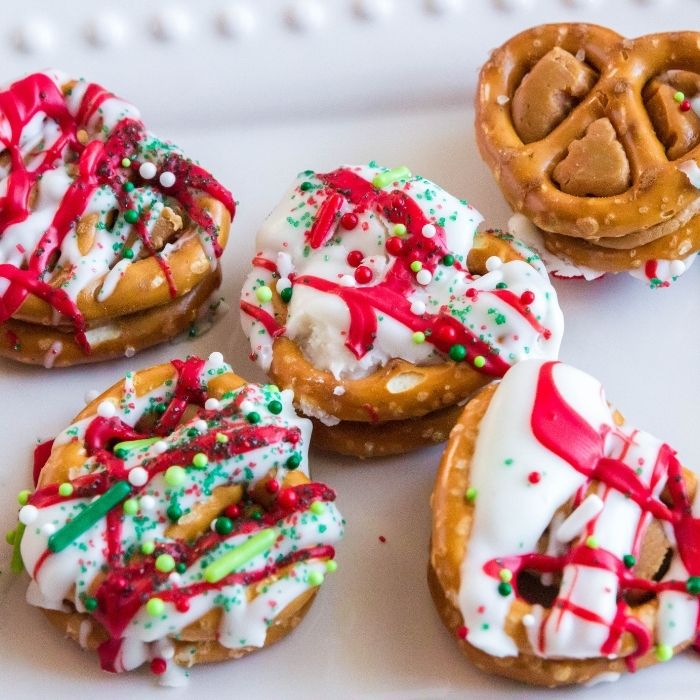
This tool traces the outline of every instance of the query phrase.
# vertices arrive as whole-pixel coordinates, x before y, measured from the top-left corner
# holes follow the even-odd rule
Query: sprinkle
[[[113,418],[116,414],[116,407],[112,401],[105,400],[100,403],[97,408],[97,412],[98,416],[105,418]]]
[[[504,264],[500,257],[496,256],[491,256],[486,260],[485,265],[487,271],[491,271],[499,269]]]
[[[456,635],[459,639],[464,640],[465,640],[468,634],[468,629],[466,626],[462,625],[463,626],[459,626],[456,630]]]
[[[305,181],[300,184],[300,190],[304,192],[311,190],[313,188],[313,184],[311,182]]]
[[[473,502],[476,500],[477,494],[478,493],[476,488],[474,487],[468,487],[465,493],[465,498],[467,502]]]
[[[326,512],[326,508],[325,504],[321,501],[315,501],[310,505],[310,510],[313,514],[317,515],[321,515]]]
[[[535,622],[535,619],[533,615],[528,613],[523,616],[522,621],[524,627],[528,628],[534,626]]]
[[[18,516],[20,522],[24,525],[30,525],[37,519],[38,515],[38,510],[35,506],[31,505],[24,505],[20,510]]]
[[[397,256],[402,252],[404,246],[404,242],[398,237],[392,237],[386,240],[385,246],[388,253],[392,255]]]
[[[144,554],[149,555],[153,553],[155,549],[155,544],[153,540],[142,543],[141,548],[141,552]]]
[[[155,177],[157,169],[154,163],[148,162],[143,162],[139,168],[139,175],[144,179],[149,180]]]
[[[504,568],[499,571],[499,577],[501,581],[508,583],[512,581],[513,575],[512,571],[508,569]]]
[[[279,506],[287,510],[291,510],[294,509],[298,501],[298,496],[293,488],[285,488],[278,493],[277,502]]]
[[[233,519],[239,518],[241,515],[241,507],[236,503],[232,503],[224,509],[224,513],[228,518]]]
[[[24,568],[21,552],[21,543],[23,535],[25,531],[25,526],[23,523],[19,523],[13,535],[13,550],[10,565],[11,570],[15,573],[21,573]]]
[[[393,234],[396,236],[402,237],[406,235],[407,231],[407,229],[405,225],[401,223],[399,223],[394,225],[393,230]]]
[[[685,112],[689,111],[691,108],[691,104],[689,100],[688,99],[684,99],[680,104],[680,111]]]
[[[132,192],[135,188],[134,182],[128,181],[124,183],[123,187],[122,187],[124,191],[128,193]]]
[[[419,284],[424,286],[429,284],[432,280],[432,274],[429,270],[425,269],[421,269],[416,276],[416,280]]]
[[[163,600],[157,597],[154,597],[149,600],[146,605],[146,609],[149,615],[153,617],[160,617],[165,611],[165,604]]]
[[[373,278],[373,273],[370,267],[363,265],[359,265],[354,272],[354,279],[360,284],[366,284],[370,282]]]
[[[537,471],[531,471],[528,475],[528,482],[533,485],[534,485],[538,484],[541,480],[541,474]]]
[[[473,363],[474,367],[478,369],[483,368],[485,365],[486,361],[484,357],[480,355],[479,355],[474,358]]]
[[[426,306],[424,302],[420,301],[415,301],[411,303],[410,309],[411,313],[415,315],[422,316],[426,310]]]
[[[412,339],[415,344],[423,344],[425,341],[426,337],[424,333],[420,331],[419,331],[412,333]]]
[[[17,500],[18,504],[23,506],[27,504],[32,491],[25,489],[18,493]]]
[[[603,510],[604,504],[601,498],[595,494],[589,494],[583,501],[561,524],[555,534],[555,538],[560,542],[569,542],[579,535],[590,521],[595,517]]]
[[[156,558],[155,565],[156,569],[161,572],[168,573],[174,570],[175,566],[175,559],[169,554],[165,553],[160,555]]]
[[[458,362],[463,361],[466,356],[466,350],[464,346],[460,344],[455,344],[450,347],[449,352],[449,356],[453,361]]]
[[[193,466],[199,469],[205,468],[208,464],[208,456],[204,453],[201,452],[194,455],[192,462]]]
[[[177,504],[173,503],[166,509],[166,514],[171,521],[177,522],[182,515],[183,512],[181,507]]]
[[[622,559],[623,563],[626,568],[632,568],[635,566],[636,562],[636,558],[634,555],[630,554],[625,554]]]
[[[130,159],[125,157],[125,158],[122,159],[121,162],[122,167],[126,168],[130,167],[131,163],[131,161]]]
[[[97,609],[98,605],[98,600],[94,597],[85,595],[82,600],[83,604],[85,608],[88,612],[93,612]]]
[[[57,529],[57,526],[53,523],[48,522],[50,523],[46,523],[42,526],[41,530],[43,534],[49,536],[55,533]]]
[[[509,596],[512,592],[512,586],[509,582],[501,581],[498,586],[498,591],[501,596],[505,597]]]
[[[150,668],[151,672],[155,675],[162,675],[166,672],[167,668],[167,661],[160,657],[156,657],[151,660],[150,664]]]
[[[218,534],[223,536],[227,535],[231,533],[233,529],[233,523],[231,519],[225,516],[223,517],[218,517],[215,521],[214,529]]]
[[[149,479],[149,475],[147,470],[142,467],[138,466],[133,468],[129,472],[128,477],[128,481],[134,486],[139,487],[145,485]]]
[[[221,366],[224,362],[224,358],[221,352],[216,351],[211,353],[208,357],[208,362],[215,366]]]
[[[134,224],[138,221],[139,215],[137,211],[133,209],[127,209],[124,213],[124,217],[128,224]]]
[[[688,593],[695,595],[700,594],[700,576],[692,576],[687,579],[686,584],[686,589]]]
[[[133,259],[134,257],[134,252],[132,248],[127,248],[122,251],[122,254],[123,258],[128,259]]]
[[[204,571],[204,579],[210,583],[216,583],[260,554],[271,548],[277,538],[277,528],[268,528],[253,535],[246,541],[240,545],[228,551],[210,564]]]
[[[153,444],[154,451],[158,454],[163,454],[168,450],[168,446],[166,442],[162,440],[159,440]]]
[[[228,443],[229,439],[228,436],[222,433],[217,433],[216,436],[216,442],[220,444],[224,444]]]
[[[162,186],[166,188],[172,187],[175,184],[176,180],[175,174],[169,171],[165,171],[160,174],[159,181]]]
[[[279,293],[285,289],[291,288],[292,284],[291,280],[287,277],[283,277],[278,279],[275,285],[277,292]]]
[[[308,583],[312,586],[320,586],[324,581],[324,574],[319,571],[310,571],[308,575]]]
[[[441,261],[443,265],[448,267],[453,265],[455,261],[455,257],[451,254],[447,254],[443,256],[442,261]]]
[[[405,166],[400,166],[400,167],[389,170],[374,176],[372,183],[375,188],[380,189],[396,181],[407,179],[411,177],[411,171]]]
[[[344,274],[339,276],[339,285],[347,287],[355,287],[355,276]]]
[[[286,461],[286,467],[291,470],[297,469],[300,465],[302,461],[302,457],[300,453],[294,452]]]
[[[437,231],[435,226],[431,223],[428,223],[423,226],[421,231],[423,236],[426,238],[432,238],[436,235]]]
[[[331,573],[335,572],[337,570],[338,566],[337,562],[335,560],[331,559],[326,562],[325,566],[326,572]]]
[[[681,91],[676,91],[674,95],[674,100],[678,103],[682,103],[685,98],[685,94]]]
[[[11,530],[6,533],[5,538],[6,543],[11,546],[14,544],[15,539],[16,535],[16,531],[15,530]]]
[[[496,97],[496,101],[499,106],[503,106],[509,102],[509,97],[505,95],[499,95]]]
[[[673,656],[673,646],[666,644],[660,644],[656,646],[655,651],[656,658],[661,662],[669,661]]]
[[[340,219],[340,223],[342,227],[346,230],[353,230],[357,226],[358,222],[358,216],[351,212],[349,212],[342,215]]]
[[[272,400],[267,404],[267,408],[273,415],[278,415],[282,412],[283,408],[283,404],[278,400]]]
[[[271,301],[273,294],[271,288],[265,285],[263,285],[258,287],[255,291],[256,296],[257,300],[261,303],[265,303]]]
[[[386,537],[383,535],[379,535],[378,538],[378,540],[382,543],[386,543]]]
[[[138,513],[139,505],[138,501],[134,498],[130,498],[125,500],[123,504],[123,512],[127,515],[135,515]]]
[[[248,413],[247,412],[246,419],[247,421],[252,424],[256,424],[260,422],[261,418],[260,414],[256,411],[252,411]]]
[[[203,433],[207,432],[208,428],[208,425],[206,421],[202,419],[198,419],[194,424],[193,426],[199,433]]]
[[[221,405],[219,400],[215,398],[208,398],[204,405],[205,410],[211,411],[218,410]]]
[[[533,304],[531,303],[535,300],[535,296],[533,292],[529,290],[527,290],[521,294],[520,299],[521,303],[525,305]]]
[[[155,510],[156,506],[156,500],[153,496],[149,495],[145,495],[140,498],[139,503],[140,509],[145,512],[151,512]]]
[[[186,473],[184,468],[180,466],[175,465],[168,468],[165,472],[164,478],[166,483],[167,484],[172,487],[176,487],[182,485],[186,479]]]
[[[291,300],[293,292],[292,287],[287,288],[283,289],[279,292],[280,296],[283,303],[288,304]]]
[[[131,485],[126,481],[116,481],[108,490],[79,513],[69,522],[48,539],[48,549],[54,553],[60,552],[68,546],[77,538],[88,530],[111,510],[115,506],[126,498],[131,491]]]
[[[508,285],[504,282],[499,282],[495,285],[496,289],[506,289]]]
[[[410,267],[411,270],[416,273],[423,269],[423,265],[420,261],[416,260],[416,261],[411,262]]]
[[[590,535],[592,536],[587,537],[585,542],[586,546],[592,549],[594,549],[598,548],[598,540],[594,535]]]

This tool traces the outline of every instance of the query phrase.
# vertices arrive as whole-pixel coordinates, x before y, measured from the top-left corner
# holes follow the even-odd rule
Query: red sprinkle
[[[534,300],[535,296],[533,292],[529,290],[521,293],[520,300],[523,304],[527,305],[531,304]]]
[[[290,510],[296,506],[298,499],[296,492],[291,488],[287,488],[280,491],[277,497],[277,502],[282,508]]]
[[[279,482],[275,479],[270,479],[266,482],[265,487],[268,493],[273,494],[277,493],[280,488]]]
[[[455,328],[449,325],[444,325],[439,327],[436,332],[437,338],[445,343],[450,343],[454,341],[456,337],[456,332]]]
[[[457,637],[462,640],[466,639],[468,633],[468,629],[466,626],[462,625],[462,626],[458,627],[456,631]]]
[[[166,672],[167,667],[167,663],[165,659],[157,657],[151,661],[150,666],[151,672],[156,675],[161,675]]]
[[[466,290],[465,295],[470,298],[474,298],[477,296],[477,292],[478,293],[476,288],[470,288]]]
[[[396,256],[400,255],[403,249],[404,244],[402,240],[398,237],[392,235],[386,242],[385,246],[388,253],[392,255]]]
[[[340,223],[343,228],[347,230],[353,230],[357,226],[358,222],[358,218],[356,214],[352,213],[344,213],[340,219]]]
[[[355,268],[359,266],[364,258],[363,252],[358,250],[354,250],[349,252],[347,256],[347,261],[350,266]]]
[[[361,265],[355,269],[354,276],[356,281],[361,284],[365,284],[370,282],[372,280],[373,276],[372,270],[366,265]]]
[[[386,537],[382,535],[381,534],[378,538],[380,542],[385,543],[386,541]]]
[[[190,607],[190,602],[186,599],[181,599],[176,602],[175,606],[178,612],[184,613],[189,611]]]
[[[232,520],[240,517],[242,512],[241,507],[237,504],[228,505],[224,511],[224,515]]]
[[[528,476],[528,480],[531,484],[535,484],[539,483],[541,479],[541,474],[537,471],[531,471]]]
[[[689,111],[691,108],[691,104],[689,100],[685,99],[680,104],[680,110],[683,112]]]

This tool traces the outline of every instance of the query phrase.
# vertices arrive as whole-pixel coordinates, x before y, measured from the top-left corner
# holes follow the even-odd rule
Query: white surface
[[[258,41],[259,53],[235,54],[238,39],[224,45],[232,52],[221,69],[190,73],[191,92],[161,91],[153,71],[159,70],[165,85],[182,84],[181,76],[164,72],[176,49],[154,41],[127,59],[123,48],[90,54],[78,37],[82,27],[107,7],[129,18],[130,2],[95,2],[80,13],[65,2],[66,25],[46,54],[30,59],[3,47],[2,82],[39,64],[59,63],[68,70],[80,69],[140,104],[152,130],[176,141],[232,188],[240,206],[224,261],[224,295],[235,305],[257,225],[278,200],[297,171],[375,159],[391,166],[404,164],[473,202],[491,225],[505,225],[509,211],[474,147],[468,88],[486,51],[518,28],[537,21],[597,17],[631,33],[676,25],[680,0],[671,0],[654,11],[632,0],[616,0],[614,17],[607,2],[588,12],[554,0],[540,0],[535,10],[499,11],[487,0],[388,3],[404,18],[370,22],[353,13],[354,2],[329,1],[320,31],[292,33],[279,14],[291,4],[264,1],[244,3],[256,12],[254,28],[240,42]],[[441,449],[433,448],[402,458],[362,463],[316,454],[312,463],[315,477],[336,488],[349,531],[338,552],[339,570],[327,582],[303,624],[282,643],[244,660],[194,669],[189,689],[155,689],[147,672],[115,677],[101,673],[96,657],[65,641],[24,599],[27,577],[9,574],[9,548],[0,543],[0,694],[1,698],[158,697],[335,698],[543,697],[544,693],[481,674],[463,658],[434,611],[425,580],[430,517],[428,499]],[[652,291],[627,276],[592,283],[556,282],[567,323],[561,358],[596,375],[631,422],[669,441],[688,465],[700,464],[697,424],[698,371],[700,266],[695,265],[672,289]],[[16,491],[30,485],[31,451],[37,439],[55,435],[81,407],[86,391],[105,388],[131,367],[145,366],[189,353],[221,350],[239,371],[258,379],[234,310],[205,337],[147,351],[130,360],[52,372],[0,362],[1,532],[14,527]],[[545,695],[549,698],[697,697],[700,661],[692,652],[614,684]],[[188,51],[227,3],[199,2],[195,28],[173,43]],[[149,13],[166,2],[139,3],[126,34],[146,43]],[[700,2],[684,0],[684,25],[698,26]],[[8,30],[21,22],[3,2],[0,17]],[[490,21],[481,26],[466,9],[479,6]],[[461,7],[460,15],[428,13],[427,9]],[[152,67],[126,70],[122,63],[142,59]],[[53,5],[45,20],[54,28],[59,5]],[[211,57],[208,47],[194,59],[197,68]],[[37,9],[38,1],[25,0],[26,11]],[[276,63],[264,53],[276,45]],[[201,108],[207,91],[213,109]],[[238,89],[221,90],[221,80]]]

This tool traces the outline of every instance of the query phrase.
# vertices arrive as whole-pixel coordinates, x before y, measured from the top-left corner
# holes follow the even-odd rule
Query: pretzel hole
[[[391,378],[386,385],[387,391],[392,394],[399,394],[411,390],[423,382],[425,378],[423,375],[415,372],[404,372]]]
[[[548,583],[542,579],[542,574],[536,571],[524,570],[519,572],[516,578],[518,594],[530,605],[539,605],[545,608],[552,608],[558,593],[559,586],[556,582]]]

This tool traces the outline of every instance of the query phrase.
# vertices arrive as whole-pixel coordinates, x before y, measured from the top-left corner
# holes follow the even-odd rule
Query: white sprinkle
[[[485,264],[487,271],[491,271],[496,270],[502,267],[503,261],[497,256],[491,256],[486,260]]]
[[[533,615],[531,614],[527,614],[523,616],[522,621],[523,625],[527,628],[532,627],[535,623],[535,619]]]
[[[595,494],[590,494],[564,521],[557,530],[554,537],[560,542],[564,543],[569,542],[579,535],[590,521],[602,511],[604,504],[601,498]]]
[[[333,394],[336,396],[341,396],[345,394],[346,390],[342,385],[336,385],[333,390]]]
[[[213,532],[217,531],[216,530],[216,518],[215,518],[211,521],[210,526],[210,530]]]
[[[50,536],[56,532],[57,527],[54,523],[48,522],[42,526],[41,530],[44,535]]]
[[[148,162],[143,162],[139,168],[139,173],[142,178],[148,180],[154,178],[156,174],[157,169],[154,163]]]
[[[427,238],[431,238],[435,236],[437,231],[435,225],[428,223],[423,226],[422,231],[422,235]]]
[[[169,576],[169,581],[171,584],[178,585],[181,583],[181,575],[177,572],[172,572]]]
[[[208,430],[208,426],[206,421],[202,419],[195,421],[193,428],[194,427],[199,433],[204,433]]]
[[[283,277],[277,281],[276,285],[276,289],[278,293],[284,290],[292,287],[292,284],[289,278]]]
[[[162,440],[160,440],[153,444],[153,450],[158,454],[163,454],[168,450],[168,446],[166,442]]]
[[[101,402],[98,406],[97,410],[97,414],[101,417],[106,418],[110,418],[116,416],[116,408],[113,402],[108,400],[106,400]]]
[[[129,358],[133,357],[136,353],[136,349],[132,346],[126,346],[124,353],[125,357]]]
[[[421,269],[416,275],[416,280],[419,284],[424,286],[428,284],[432,281],[432,274],[429,270],[425,269]]]
[[[217,366],[221,365],[224,361],[223,354],[220,352],[213,352],[209,355],[208,360],[212,365]]]
[[[142,467],[134,467],[129,471],[128,478],[129,483],[135,486],[139,487],[145,485],[148,481],[149,476],[147,470]]]
[[[426,310],[426,306],[424,302],[420,301],[414,301],[411,305],[410,309],[411,313],[415,315],[422,316]]]
[[[255,405],[250,401],[243,401],[240,406],[241,413],[245,415],[255,410]]]
[[[172,187],[175,183],[176,179],[175,175],[169,171],[165,171],[159,176],[159,181],[162,186],[166,188]]]
[[[87,404],[91,403],[92,401],[98,397],[100,392],[96,390],[93,389],[86,392],[84,396],[84,402]]]
[[[669,269],[672,276],[676,277],[684,273],[686,269],[686,266],[684,262],[680,260],[673,260],[670,264]]]
[[[153,496],[149,495],[145,495],[139,500],[140,509],[145,512],[151,512],[155,510],[157,504],[156,500]]]
[[[21,523],[25,525],[29,525],[35,521],[38,516],[38,510],[35,506],[31,505],[25,505],[20,509],[18,517]]]
[[[503,105],[507,104],[509,101],[509,97],[505,95],[498,95],[496,99],[497,104],[502,106]]]
[[[355,280],[354,276],[345,274],[340,276],[339,281],[339,285],[349,287],[355,286]]]
[[[206,401],[204,406],[206,410],[210,411],[219,409],[221,405],[219,400],[215,398],[210,398],[206,400]]]

